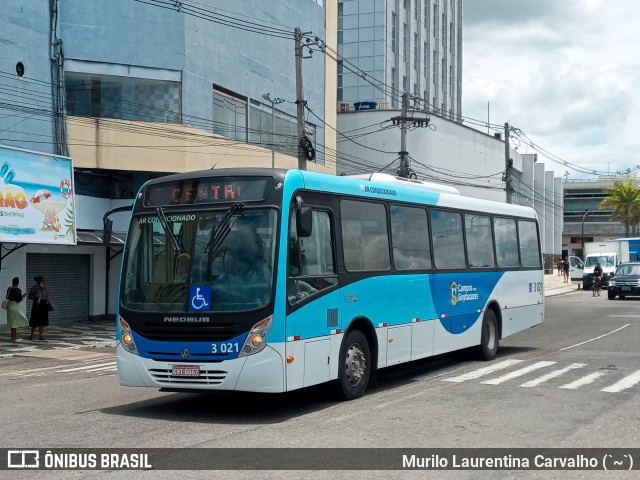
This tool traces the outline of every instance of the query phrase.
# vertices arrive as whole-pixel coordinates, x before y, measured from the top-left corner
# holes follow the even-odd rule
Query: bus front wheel
[[[341,347],[338,380],[338,392],[344,399],[351,400],[359,398],[364,394],[369,380],[371,369],[371,357],[368,342],[363,333],[358,330],[353,330],[347,334]]]
[[[486,360],[490,360],[494,359],[497,353],[499,344],[499,331],[497,318],[493,309],[489,308],[485,313],[482,324],[480,349],[481,357]]]

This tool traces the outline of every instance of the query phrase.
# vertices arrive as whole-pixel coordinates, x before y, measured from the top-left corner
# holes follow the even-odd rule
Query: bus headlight
[[[609,286],[615,286],[616,284],[615,280],[609,280]]]
[[[272,316],[269,316],[254,325],[250,331],[239,354],[239,357],[255,354],[263,350],[266,345],[265,337],[272,323]]]
[[[120,319],[121,343],[125,350],[133,354],[138,355],[138,353],[133,336],[131,332],[131,329],[127,322],[121,317]]]

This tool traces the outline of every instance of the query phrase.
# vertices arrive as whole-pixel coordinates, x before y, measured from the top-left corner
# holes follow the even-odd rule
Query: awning
[[[92,245],[100,244],[101,246],[103,239],[103,230],[78,230],[76,233],[77,239],[79,244],[94,244]],[[110,246],[123,246],[125,240],[126,232],[112,232]]]

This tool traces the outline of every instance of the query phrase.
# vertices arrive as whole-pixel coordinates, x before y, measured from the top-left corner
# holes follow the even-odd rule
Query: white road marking
[[[108,362],[108,363],[88,365],[86,366],[79,367],[68,369],[58,370],[57,373],[66,373],[77,372],[87,370],[92,370],[101,367],[105,367],[109,368],[114,367],[116,366],[116,362]]]
[[[522,362],[524,360],[510,359],[509,360],[505,360],[489,366],[480,368],[471,372],[457,376],[443,379],[443,381],[459,383],[465,381],[474,379],[479,378],[486,375],[509,367]]]
[[[491,385],[497,385],[505,382],[512,379],[522,376],[531,372],[558,363],[551,361],[540,361],[531,365],[509,373],[500,377],[482,382],[480,383]]]
[[[617,329],[605,334],[599,336],[580,343],[576,344],[560,349],[560,351],[568,350],[577,346],[583,345],[585,344],[602,338],[617,332],[629,326],[631,324],[627,324]]]
[[[587,366],[587,364],[581,363],[573,363],[573,364],[558,370],[553,371],[536,379],[526,382],[518,386],[528,388],[537,386],[547,381],[560,376],[569,371]]]
[[[639,370],[624,378],[612,385],[601,390],[601,391],[605,392],[616,393],[630,388],[639,383],[640,383],[640,370]]]
[[[593,383],[596,379],[606,374],[606,371],[598,371],[585,376],[579,379],[567,384],[561,386],[558,388],[565,389],[577,389],[582,386]]]

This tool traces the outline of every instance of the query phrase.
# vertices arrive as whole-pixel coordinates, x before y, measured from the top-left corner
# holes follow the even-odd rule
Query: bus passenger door
[[[287,288],[286,353],[287,357],[293,357],[293,361],[287,363],[287,391],[324,382],[330,379],[332,370],[337,372],[336,356],[334,351],[339,341],[339,302],[340,298],[334,248],[334,224],[332,210],[325,205],[330,204],[330,199],[322,203],[312,198],[320,195],[307,194],[303,199],[304,208],[311,207],[311,231],[305,231],[298,222],[299,209],[292,204],[287,239]]]

